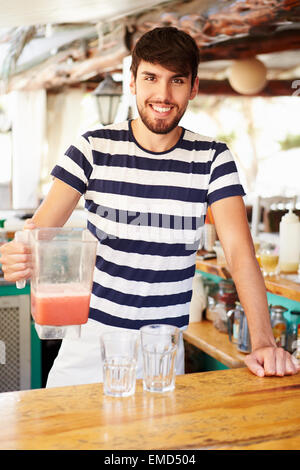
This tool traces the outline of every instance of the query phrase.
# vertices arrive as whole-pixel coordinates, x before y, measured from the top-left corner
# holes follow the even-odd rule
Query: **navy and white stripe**
[[[85,207],[88,212],[88,227],[99,240],[89,317],[108,325],[133,329],[155,322],[172,324],[184,329],[188,325],[196,252],[202,240],[207,205],[225,197],[245,194],[239,180],[236,166],[231,153],[225,144],[184,129],[177,144],[167,152],[151,152],[142,148],[134,138],[130,121],[90,131],[82,135],[74,145],[70,146],[61,160],[52,171],[52,175],[62,180],[84,195]]]

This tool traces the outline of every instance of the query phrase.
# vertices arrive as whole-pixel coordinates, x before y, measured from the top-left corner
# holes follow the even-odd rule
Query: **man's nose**
[[[172,97],[171,91],[171,87],[168,81],[160,81],[157,86],[156,93],[156,95],[157,101],[161,102],[165,104],[170,104],[171,102],[171,95]]]

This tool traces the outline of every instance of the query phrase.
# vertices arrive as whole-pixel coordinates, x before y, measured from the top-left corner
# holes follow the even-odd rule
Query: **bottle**
[[[217,301],[225,304],[226,308],[227,311],[234,308],[235,306],[236,301],[238,301],[238,297],[235,285],[232,280],[227,279],[229,280],[223,280],[219,282],[219,291],[217,295]]]
[[[251,344],[250,333],[248,325],[247,317],[243,311],[241,311],[240,325],[239,328],[239,335],[238,339],[237,350],[243,353],[250,353],[251,351]]]
[[[213,321],[214,326],[220,331],[226,333],[228,332],[228,319],[227,312],[235,308],[235,303],[238,299],[237,293],[234,282],[230,280],[223,280],[219,282],[219,289],[218,293],[216,297],[216,303],[214,309],[215,317]]]
[[[240,302],[236,302],[236,308],[234,316],[233,327],[233,342],[238,345],[240,327],[241,325],[241,321],[242,313],[244,313],[242,306],[241,306]]]
[[[289,212],[282,217],[279,228],[280,248],[279,259],[279,263],[280,271],[286,273],[297,272],[299,263],[300,253],[300,224],[299,217],[289,209]]]
[[[241,319],[242,315],[244,312],[242,307],[239,301],[235,301],[235,308],[227,312],[228,324],[228,328],[229,338],[232,343],[237,345],[238,344],[239,336],[239,332],[241,323]]]
[[[286,348],[289,353],[293,354],[297,348],[297,340],[298,328],[298,324],[300,324],[300,311],[295,310],[291,310],[293,311],[290,311],[290,316],[291,320],[288,325],[287,332]]]
[[[271,324],[276,344],[279,347],[285,348],[286,342],[287,321],[286,320],[283,315],[285,311],[287,311],[288,310],[284,307],[277,305],[279,306],[272,306],[271,309]]]
[[[205,291],[201,274],[196,272],[193,281],[192,287],[193,291],[190,305],[189,320],[190,323],[198,322],[202,321],[203,312],[206,307],[207,303],[207,295]]]

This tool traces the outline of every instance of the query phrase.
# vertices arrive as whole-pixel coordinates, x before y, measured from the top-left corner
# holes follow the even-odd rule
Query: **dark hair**
[[[170,70],[181,73],[185,75],[190,72],[192,77],[191,83],[193,84],[197,75],[200,58],[199,50],[197,44],[191,36],[183,31],[173,27],[159,27],[146,32],[137,42],[132,53],[132,59],[131,70],[135,79],[140,61],[143,60],[147,62],[164,66]]]

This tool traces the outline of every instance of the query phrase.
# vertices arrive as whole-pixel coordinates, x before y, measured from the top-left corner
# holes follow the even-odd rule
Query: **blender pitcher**
[[[32,258],[31,287],[31,313],[35,323],[35,327],[40,339],[62,339],[67,337],[80,338],[81,325],[87,322],[96,256],[97,240],[87,229],[77,228],[38,228],[38,229],[16,232],[15,239],[30,245]],[[25,286],[25,281],[17,281],[17,287],[21,288]]]

